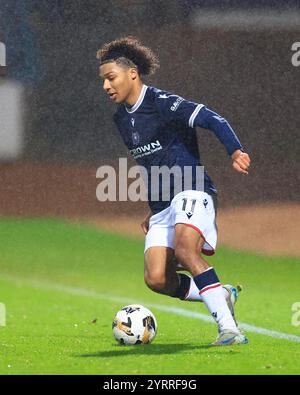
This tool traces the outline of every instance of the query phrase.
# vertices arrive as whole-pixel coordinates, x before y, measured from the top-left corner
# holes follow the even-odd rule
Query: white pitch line
[[[72,287],[50,282],[46,282],[15,277],[7,275],[1,275],[0,279],[20,285],[24,284],[36,288],[44,290],[57,291],[73,295],[90,297],[103,300],[108,300],[124,304],[141,304],[164,312],[197,319],[214,324],[214,320],[209,315],[181,308],[170,306],[134,300],[123,297],[100,293],[82,288]],[[300,336],[285,333],[267,329],[244,323],[239,323],[239,327],[249,332],[250,332],[267,336],[274,338],[300,343]]]

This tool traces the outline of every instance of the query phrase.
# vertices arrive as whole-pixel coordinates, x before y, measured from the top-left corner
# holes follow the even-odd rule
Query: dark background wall
[[[150,46],[160,57],[161,68],[157,74],[144,82],[178,93],[188,99],[205,104],[226,117],[237,133],[245,148],[252,158],[251,174],[245,178],[231,170],[231,163],[222,146],[209,131],[199,129],[199,143],[202,159],[222,195],[221,204],[225,205],[271,201],[297,200],[299,196],[299,139],[300,113],[299,109],[300,67],[294,67],[291,62],[291,45],[300,39],[300,21],[299,30],[294,27],[240,30],[210,28],[205,30],[191,22],[197,13],[207,9],[226,12],[229,5],[251,14],[252,9],[263,13],[268,10],[299,12],[297,1],[245,2],[203,1],[137,1],[133,0],[44,1],[32,1],[0,0],[0,19],[7,46],[7,62],[8,76],[22,81],[26,88],[26,145],[22,160],[42,164],[76,165],[98,167],[128,154],[111,120],[114,108],[104,95],[98,75],[98,64],[95,56],[97,49],[105,42],[127,34],[136,35],[146,45]]]

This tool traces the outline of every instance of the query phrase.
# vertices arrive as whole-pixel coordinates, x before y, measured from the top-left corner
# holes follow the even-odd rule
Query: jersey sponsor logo
[[[134,159],[135,159],[148,155],[152,154],[157,151],[162,149],[162,147],[158,139],[156,142],[152,142],[143,146],[138,147],[131,150],[130,151],[130,152]]]
[[[174,103],[173,103],[171,107],[170,106],[171,111],[174,111],[174,113],[177,109],[179,105],[184,99],[180,97],[178,97]]]

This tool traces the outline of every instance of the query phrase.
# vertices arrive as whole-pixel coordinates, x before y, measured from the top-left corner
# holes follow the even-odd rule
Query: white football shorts
[[[207,193],[194,190],[189,190],[178,193],[172,200],[170,206],[158,213],[150,217],[149,225],[149,229],[145,239],[145,247],[144,251],[151,247],[160,246],[174,248],[175,224],[182,223],[191,227],[201,235],[205,241],[201,252],[206,255],[213,255],[215,251],[217,242],[216,210],[214,206],[213,198]]]

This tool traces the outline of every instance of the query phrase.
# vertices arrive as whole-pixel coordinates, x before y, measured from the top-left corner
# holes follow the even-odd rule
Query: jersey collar
[[[132,113],[136,111],[140,106],[144,99],[145,94],[148,87],[144,83],[141,90],[141,92],[137,101],[133,106],[129,108],[125,105],[125,108],[128,113]]]

